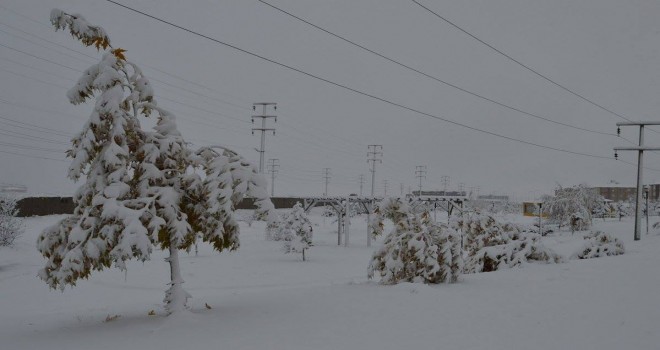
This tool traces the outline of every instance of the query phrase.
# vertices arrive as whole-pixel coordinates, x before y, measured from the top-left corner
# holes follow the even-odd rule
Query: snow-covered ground
[[[510,270],[463,276],[458,284],[432,286],[413,284],[384,286],[366,279],[366,270],[373,248],[366,248],[366,225],[363,219],[353,219],[350,247],[337,246],[336,227],[329,219],[314,215],[314,246],[308,252],[308,261],[303,262],[298,255],[282,254],[281,243],[264,241],[264,223],[256,222],[250,227],[241,222],[241,249],[236,252],[219,254],[202,244],[198,256],[193,253],[181,256],[185,287],[193,296],[193,312],[171,317],[163,316],[162,301],[169,275],[164,253],[159,251],[147,263],[131,262],[126,273],[113,269],[93,274],[91,278],[64,292],[50,290],[36,275],[44,261],[35,248],[36,237],[43,228],[55,222],[59,217],[28,218],[26,231],[13,248],[0,248],[0,349],[288,349],[654,349],[660,349],[660,237],[654,232],[637,242],[632,240],[632,220],[597,222],[595,227],[623,240],[626,246],[626,255],[550,265],[531,264]],[[581,234],[561,233],[546,237],[545,244],[568,256],[581,244]]]

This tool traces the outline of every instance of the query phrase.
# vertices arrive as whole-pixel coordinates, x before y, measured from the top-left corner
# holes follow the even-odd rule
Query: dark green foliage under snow
[[[486,272],[518,266],[530,261],[549,263],[557,263],[562,262],[563,258],[552,250],[544,246],[538,233],[515,224],[498,222],[493,216],[475,213],[453,221],[453,226],[463,231],[466,256],[464,272],[469,273]]]
[[[438,224],[432,221],[427,212],[417,215],[412,213],[409,206],[397,199],[386,199],[378,205],[371,223],[373,235],[380,235],[383,230],[383,219],[387,218],[393,221],[395,227],[386,237],[383,246],[374,253],[368,269],[368,277],[373,278],[377,273],[381,278],[381,283],[388,284],[395,284],[401,282],[419,282],[433,284],[446,282],[451,283],[456,282],[462,269],[462,255],[460,247],[460,235],[454,230],[444,225]]]
[[[570,257],[573,259],[585,259],[596,258],[606,256],[612,256],[624,254],[625,250],[623,243],[619,240],[606,233],[600,231],[596,231],[584,237],[585,241],[582,247]]]

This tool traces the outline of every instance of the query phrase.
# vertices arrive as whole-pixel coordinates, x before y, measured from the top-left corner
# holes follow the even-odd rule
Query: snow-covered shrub
[[[371,221],[372,233],[380,235],[383,229],[383,219],[388,218],[394,222],[394,228],[386,237],[383,245],[375,251],[368,268],[368,277],[372,278],[378,273],[383,284],[395,284],[401,282],[415,282],[432,284],[456,282],[462,270],[462,258],[460,236],[456,231],[446,226],[433,222],[427,211],[420,216],[413,213],[408,205],[398,199],[386,199],[377,205],[374,215],[376,219]]]
[[[24,224],[21,218],[17,217],[18,211],[16,198],[8,195],[0,194],[0,246],[8,246],[13,244],[14,240],[21,235],[24,229]]]
[[[612,256],[624,254],[625,250],[623,243],[619,240],[606,233],[599,231],[595,231],[584,237],[585,241],[582,247],[570,257],[573,259],[585,259],[596,258],[606,256]]]
[[[531,228],[527,228],[510,223],[504,223],[500,222],[490,215],[485,215],[478,213],[459,218],[451,222],[455,228],[462,230],[464,237],[464,249],[466,253],[464,272],[469,273],[488,272],[521,265],[529,261],[534,261],[548,263],[557,263],[564,261],[562,257],[543,245],[541,236]]]
[[[487,272],[519,266],[528,262],[559,263],[563,261],[562,257],[544,245],[541,240],[541,236],[536,233],[518,233],[511,239],[505,243],[491,246],[486,246],[478,250],[466,260],[464,272],[468,273]]]
[[[79,279],[86,278],[94,271],[113,266],[125,270],[127,259],[149,260],[154,246],[169,250],[170,286],[166,292],[165,307],[169,313],[185,309],[189,295],[182,287],[183,281],[178,256],[178,250],[191,250],[199,237],[218,251],[237,249],[239,229],[234,208],[246,194],[255,198],[256,205],[264,212],[272,212],[272,204],[268,198],[265,180],[250,163],[231,150],[209,146],[192,153],[178,129],[173,115],[158,106],[149,81],[138,67],[126,59],[124,50],[110,46],[110,40],[101,28],[92,25],[79,15],[70,15],[58,10],[52,10],[50,19],[56,29],[67,30],[86,45],[106,50],[100,62],[87,69],[67,95],[72,104],[82,104],[95,97],[94,109],[82,130],[72,140],[72,148],[66,153],[72,160],[68,176],[75,181],[86,175],[74,197],[74,214],[43,231],[37,242],[38,249],[48,261],[38,274],[50,287],[63,289],[67,285],[74,286]],[[141,129],[139,117],[157,117],[153,131]]]

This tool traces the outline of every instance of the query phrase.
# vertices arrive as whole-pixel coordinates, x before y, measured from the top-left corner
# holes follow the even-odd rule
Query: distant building
[[[613,184],[609,184],[606,186],[596,186],[591,188],[606,199],[610,200],[614,202],[625,201],[630,199],[634,199],[636,195],[636,187],[632,187]],[[658,201],[660,198],[660,184],[652,184],[644,186],[648,188],[649,201]]]
[[[496,202],[508,202],[509,200],[509,196],[505,195],[479,195],[477,199],[481,201]]]
[[[27,192],[27,187],[23,185],[9,184],[0,184],[0,193],[23,193]]]
[[[464,191],[420,191],[412,191],[412,196],[417,197],[466,197],[466,192]]]

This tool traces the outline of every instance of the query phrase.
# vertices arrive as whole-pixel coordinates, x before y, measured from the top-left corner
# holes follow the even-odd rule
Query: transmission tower
[[[323,168],[323,178],[325,182],[325,190],[323,195],[326,196],[328,195],[328,187],[329,181],[331,177],[331,169],[329,168]]]
[[[450,181],[450,177],[445,175],[441,177],[441,182],[443,186],[443,189],[445,193],[446,194]]]
[[[384,197],[388,196],[387,195],[388,187],[388,180],[384,179],[386,180],[383,180],[384,193]]]
[[[359,194],[361,198],[363,194],[363,186],[365,182],[365,179],[363,174],[360,174],[358,180],[359,181],[360,189]]]
[[[427,167],[428,166],[422,165],[418,165],[420,166],[416,166],[415,172],[415,176],[419,179],[419,183],[418,187],[419,189],[418,196],[421,196],[422,192],[422,179],[426,179]]]
[[[279,159],[269,159],[268,167],[268,171],[271,175],[271,197],[274,197],[275,182],[275,178],[278,171],[279,166]]]
[[[266,131],[272,131],[272,134],[275,135],[275,128],[266,128],[266,120],[272,117],[276,123],[277,121],[277,116],[273,115],[267,115],[267,107],[271,105],[274,111],[278,110],[277,109],[277,104],[273,102],[259,102],[257,103],[253,103],[253,110],[256,111],[258,105],[262,107],[262,115],[254,115],[250,118],[254,125],[255,119],[260,118],[261,120],[261,128],[252,128],[252,135],[256,131],[261,131],[261,140],[260,149],[257,149],[260,155],[259,169],[259,173],[264,173],[265,140]]]
[[[371,170],[372,175],[371,184],[371,197],[374,197],[375,187],[375,181],[376,163],[382,163],[382,158],[383,154],[382,149],[383,149],[382,145],[368,145],[368,152],[367,154],[368,158],[367,162],[371,164]]]
[[[462,196],[465,191],[465,184],[463,183],[459,183],[458,186],[458,191]]]

